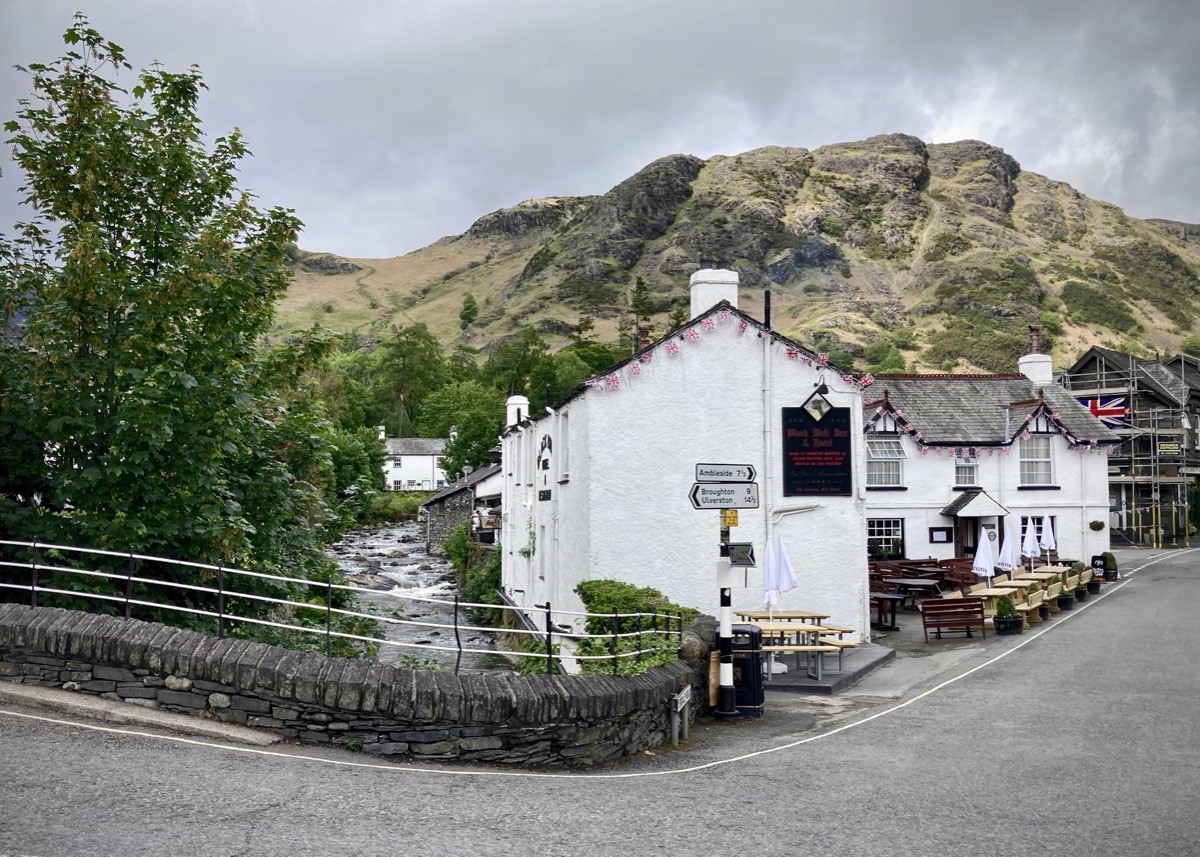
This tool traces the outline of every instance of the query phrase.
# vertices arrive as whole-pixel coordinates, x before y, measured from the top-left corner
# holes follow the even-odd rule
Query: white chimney
[[[386,440],[386,426],[380,425],[378,428],[378,435],[380,440]]]
[[[690,276],[690,316],[694,319],[722,301],[726,301],[735,308],[738,306],[738,273],[729,270],[712,268],[702,268]]]
[[[1033,384],[1046,385],[1054,383],[1052,356],[1041,353],[1041,333],[1042,329],[1040,324],[1031,324],[1029,328],[1030,332],[1030,352],[1019,359],[1019,369]]]
[[[529,416],[529,401],[527,397],[519,395],[515,395],[508,398],[506,403],[507,411],[506,423],[507,427],[513,427]]]

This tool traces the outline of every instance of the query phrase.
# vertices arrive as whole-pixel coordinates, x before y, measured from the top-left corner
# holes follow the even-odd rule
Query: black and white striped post
[[[720,594],[719,627],[719,678],[718,701],[716,713],[720,715],[737,715],[736,693],[734,684],[732,634],[732,585],[733,569],[728,559],[718,560],[717,571]]]
[[[729,556],[729,529],[726,523],[726,512],[721,510],[721,519],[719,545],[719,554],[721,558],[717,560],[717,579],[719,590],[719,622],[718,639],[719,661],[719,684],[716,714],[724,716],[737,714],[733,664],[732,627],[732,597],[733,569]]]

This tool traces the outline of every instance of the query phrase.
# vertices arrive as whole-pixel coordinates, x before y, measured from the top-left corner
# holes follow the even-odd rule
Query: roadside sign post
[[[716,711],[718,715],[737,716],[736,691],[733,680],[732,633],[732,587],[734,566],[754,567],[753,545],[749,544],[729,544],[729,527],[738,525],[737,508],[759,508],[758,484],[754,481],[757,471],[752,465],[699,463],[695,467],[695,480],[688,497],[696,510],[719,510],[721,517],[721,527],[718,546],[717,577],[720,604],[718,641],[719,653],[719,684]]]

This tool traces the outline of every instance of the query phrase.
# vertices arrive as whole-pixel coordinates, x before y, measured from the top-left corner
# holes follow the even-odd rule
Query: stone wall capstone
[[[688,716],[693,718],[708,686],[702,669],[679,660],[638,677],[522,676],[508,672],[463,673],[395,667],[365,660],[331,658],[244,640],[214,638],[197,632],[117,617],[0,603],[0,680],[52,687],[264,729],[300,741],[335,745],[381,756],[482,761],[527,765],[588,765],[659,747],[669,736],[669,698],[687,685],[694,685]]]

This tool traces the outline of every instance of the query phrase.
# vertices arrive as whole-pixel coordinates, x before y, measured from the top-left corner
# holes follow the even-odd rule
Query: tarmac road
[[[762,720],[704,722],[687,746],[580,773],[391,764],[321,748],[236,743],[236,735],[184,736],[168,726],[108,724],[87,715],[0,695],[0,855],[290,855],[659,855],[1011,855],[1036,850],[1056,855],[1183,855],[1197,853],[1194,797],[1200,789],[1196,708],[1200,698],[1200,625],[1194,617],[1200,586],[1196,550],[1154,551],[1119,551],[1124,579],[1071,611],[1018,637],[988,638],[987,645],[930,645],[931,656],[900,659],[834,699],[771,693]]]

